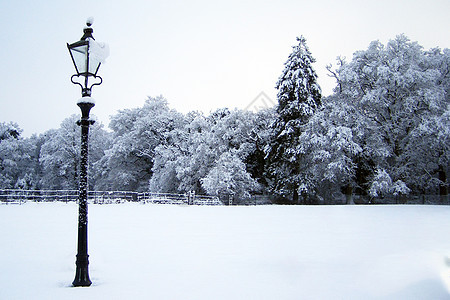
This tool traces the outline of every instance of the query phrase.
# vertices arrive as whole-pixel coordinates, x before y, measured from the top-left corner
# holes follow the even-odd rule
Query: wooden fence
[[[219,198],[211,196],[197,195],[192,193],[180,194],[150,193],[141,193],[125,191],[88,191],[88,203],[99,204],[106,204],[132,202],[159,204],[214,205],[223,205]],[[78,190],[30,190],[6,189],[0,191],[0,204],[21,204],[27,202],[74,202],[78,201]]]
[[[220,198],[211,196],[197,195],[194,193],[176,194],[164,193],[142,193],[126,191],[88,191],[88,202],[95,204],[106,204],[130,202],[135,202],[157,204],[201,205],[266,205],[274,203],[285,204],[294,204],[288,201],[281,202],[277,201],[275,197],[268,195],[255,195],[248,199],[237,199],[228,194]],[[0,191],[0,204],[21,204],[25,202],[74,202],[78,201],[78,190],[33,190],[5,189]],[[354,195],[354,204],[389,204],[450,205],[450,200],[448,196],[443,197],[438,195],[411,195],[400,197],[391,197],[380,199],[374,199]],[[340,198],[336,196],[326,201],[318,202],[312,204],[346,204],[345,198],[342,194]]]

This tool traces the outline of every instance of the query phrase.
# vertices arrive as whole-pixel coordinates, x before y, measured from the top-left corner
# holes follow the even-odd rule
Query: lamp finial
[[[86,25],[90,27],[93,23],[94,22],[94,18],[93,17],[89,17],[86,22]]]

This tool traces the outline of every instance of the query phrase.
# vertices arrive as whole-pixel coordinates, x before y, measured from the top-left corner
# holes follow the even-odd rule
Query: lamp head
[[[76,72],[71,79],[72,83],[80,85],[82,89],[82,93],[83,97],[91,95],[91,90],[92,86],[101,84],[102,80],[100,76],[97,75],[101,63],[95,55],[90,55],[91,44],[94,40],[93,35],[92,37],[93,30],[91,27],[93,22],[93,18],[89,18],[86,23],[87,27],[84,28],[83,33],[84,33],[80,40],[71,44],[67,44],[68,49],[72,59]],[[83,78],[83,82],[74,81],[74,77],[80,78],[81,77]],[[98,77],[100,82],[95,82]],[[88,82],[94,80],[93,84]]]

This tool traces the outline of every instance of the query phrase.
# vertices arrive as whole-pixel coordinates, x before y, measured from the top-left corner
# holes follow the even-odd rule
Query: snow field
[[[73,203],[28,203],[24,205],[0,205],[0,299],[330,299],[450,299],[450,266],[447,262],[450,258],[450,207],[444,206],[281,206],[225,207],[150,205],[131,203],[115,205],[89,205],[89,243],[91,288],[72,288],[71,283],[75,274],[75,262],[78,206]]]

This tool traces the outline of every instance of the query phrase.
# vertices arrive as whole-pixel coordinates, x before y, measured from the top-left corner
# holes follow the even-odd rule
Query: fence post
[[[230,206],[233,205],[233,194],[229,194],[229,195],[228,199],[229,197],[228,201],[229,199],[228,203],[229,201],[228,205]]]

